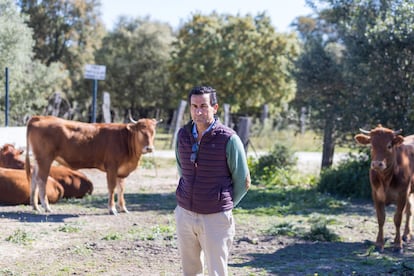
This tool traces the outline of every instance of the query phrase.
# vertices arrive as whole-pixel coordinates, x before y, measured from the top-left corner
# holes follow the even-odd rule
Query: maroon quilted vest
[[[226,149],[226,145],[229,139],[235,132],[217,121],[214,127],[208,132],[203,135],[200,143],[196,165],[189,160],[192,152],[192,145],[196,142],[192,134],[192,121],[180,129],[177,136],[179,159],[181,164],[182,174],[176,192],[176,196],[178,205],[185,209],[202,214],[209,214],[229,210],[233,208],[232,194],[233,190],[231,175],[227,165]]]

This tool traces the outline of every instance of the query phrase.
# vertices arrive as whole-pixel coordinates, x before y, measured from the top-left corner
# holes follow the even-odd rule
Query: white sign
[[[84,78],[87,79],[101,80],[105,80],[106,68],[106,66],[100,65],[86,64],[84,70]]]

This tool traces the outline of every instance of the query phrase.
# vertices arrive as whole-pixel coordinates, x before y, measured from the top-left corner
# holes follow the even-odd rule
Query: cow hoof
[[[118,206],[118,209],[120,213],[129,213],[128,209],[126,207],[122,207]]]
[[[116,209],[114,208],[110,209],[109,210],[109,214],[112,215],[116,215],[114,216],[118,215],[118,213]]]

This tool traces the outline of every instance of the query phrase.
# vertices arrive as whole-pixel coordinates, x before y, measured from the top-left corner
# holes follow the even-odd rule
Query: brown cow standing
[[[394,221],[396,232],[394,243],[394,251],[403,252],[403,247],[400,230],[404,210],[406,214],[406,221],[403,238],[407,242],[411,240],[412,207],[414,203],[413,188],[414,178],[413,174],[414,170],[414,135],[405,137],[399,135],[401,131],[395,131],[378,125],[378,127],[370,131],[360,130],[365,134],[359,134],[354,137],[358,143],[366,145],[371,144],[371,157],[370,180],[372,195],[377,216],[378,224],[378,233],[376,243],[377,248],[383,253],[384,247],[384,239],[383,228],[385,221],[385,206],[391,204],[396,204],[396,210],[394,216]]]
[[[26,171],[29,179],[31,172],[30,168],[29,151],[33,153],[35,163],[31,179],[32,191],[31,198],[35,198],[39,191],[42,205],[46,212],[51,212],[45,192],[45,181],[49,173],[51,164],[54,160],[73,169],[88,168],[96,168],[106,172],[108,192],[108,208],[110,214],[116,214],[114,190],[118,187],[118,206],[121,212],[128,212],[124,201],[125,178],[137,168],[142,154],[152,152],[157,121],[153,119],[141,119],[134,123],[124,124],[85,123],[74,121],[70,121],[51,116],[33,116],[27,124],[27,136]],[[38,205],[33,201],[34,209],[39,210]]]
[[[51,166],[49,175],[57,181],[62,185],[64,189],[64,193],[63,198],[81,198],[88,194],[92,194],[93,190],[93,186],[92,182],[88,179],[86,175],[78,171],[75,171],[63,166]],[[24,169],[25,164],[20,158],[24,150],[16,149],[13,144],[5,144],[0,150],[0,167],[16,169]]]
[[[25,171],[21,170],[4,168],[0,168],[0,204],[14,205],[25,204],[29,204],[30,202],[31,191],[30,184],[27,179]],[[48,197],[50,203],[55,203],[63,197],[64,192],[63,188],[57,181],[50,177],[48,177],[46,185],[46,193]]]

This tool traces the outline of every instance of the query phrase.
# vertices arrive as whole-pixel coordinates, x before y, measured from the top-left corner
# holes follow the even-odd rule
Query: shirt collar
[[[201,137],[206,133],[212,129],[216,123],[217,122],[217,118],[214,119],[214,120],[209,126],[201,135]],[[198,134],[195,122],[193,125],[192,132],[193,136],[196,141],[198,141]]]

